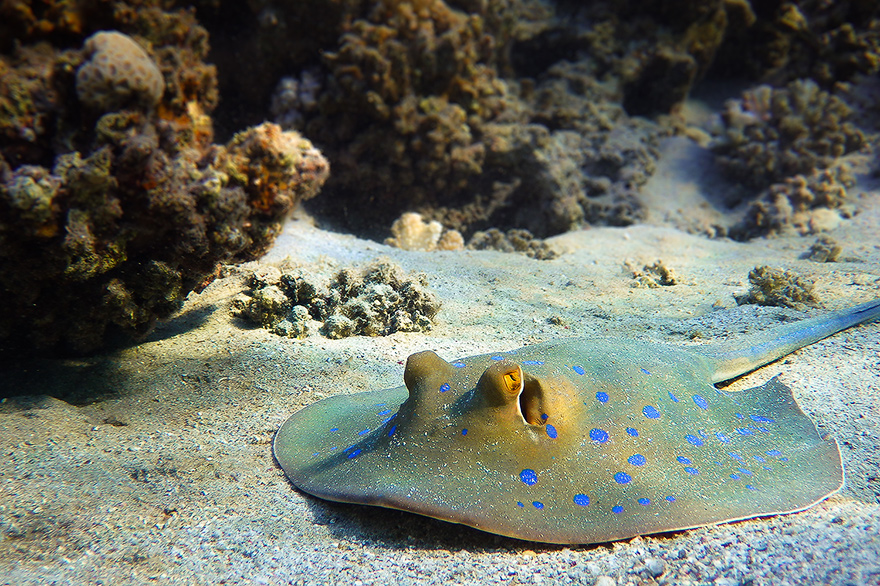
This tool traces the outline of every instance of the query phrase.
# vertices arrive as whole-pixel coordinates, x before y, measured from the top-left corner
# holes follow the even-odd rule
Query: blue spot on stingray
[[[349,453],[347,457],[351,459],[356,457],[362,453],[362,449],[357,449]]]
[[[740,472],[746,475],[752,475],[752,473],[750,470],[743,468],[738,468],[739,472]]]
[[[583,507],[588,506],[590,502],[590,500],[588,496],[584,494],[578,494],[574,496],[573,501],[576,504]]]
[[[365,429],[357,433],[358,436],[363,436],[369,433],[370,431],[370,429]]]
[[[448,383],[443,383],[440,387],[439,389],[441,393],[443,393],[449,391],[451,387],[450,386]]]
[[[716,432],[716,437],[720,442],[725,443],[725,444],[730,443],[730,439],[726,437],[723,433],[719,432]]]
[[[749,435],[753,435],[753,433],[750,429],[746,428],[736,428],[736,430],[739,434],[744,436]]]
[[[632,480],[631,476],[624,472],[617,472],[614,476],[614,480],[619,484],[627,484]]]
[[[789,459],[786,457],[781,457],[780,460],[782,462],[787,462]]]
[[[676,500],[674,496],[669,496],[665,497],[665,500],[669,502],[675,502],[675,500]]]
[[[338,427],[334,427],[329,430],[330,432],[334,432],[339,431],[339,429]]]
[[[766,451],[765,453],[770,456],[777,457],[782,455],[782,452],[778,450],[774,449],[772,450]]]
[[[538,501],[533,501],[533,505],[536,509],[540,510],[544,508],[544,504],[542,502]]]
[[[651,375],[651,372],[644,368],[641,368],[641,372],[644,374],[649,375]]]
[[[737,480],[740,478],[739,475],[734,473],[735,474],[730,474],[730,478],[732,479]]]
[[[636,429],[631,427],[627,427],[626,429],[626,433],[631,436],[634,437],[638,437],[639,433]]]
[[[634,466],[644,466],[646,463],[646,459],[643,455],[639,454],[634,454],[627,459],[629,463]]]
[[[705,410],[709,408],[708,400],[699,395],[695,395],[692,397],[695,404],[700,408]]]
[[[757,490],[754,486],[750,485],[746,485],[746,488],[750,490]]]
[[[679,399],[670,391],[668,391],[669,396],[670,398],[673,402],[678,403],[679,401]]]
[[[609,395],[606,393],[601,391],[596,393],[596,399],[601,403],[607,403],[609,400]]]
[[[386,409],[377,413],[377,415],[382,416],[388,415],[388,414],[392,413],[392,410],[388,409]]]
[[[585,375],[586,372],[584,368],[578,365],[576,365],[572,367],[574,372],[579,375]]]
[[[774,419],[768,417],[755,415],[751,415],[750,418],[755,422],[775,423]]]
[[[394,434],[397,428],[397,426],[395,425],[391,427],[387,435],[390,437]]]
[[[651,419],[659,419],[660,415],[659,411],[654,407],[650,405],[643,407],[642,413],[645,417]]]
[[[316,456],[320,455],[318,454],[320,453],[316,452],[312,454],[313,457]]]
[[[763,466],[762,468],[767,471],[772,471],[772,468],[769,466]]]
[[[615,514],[620,514],[624,511],[623,507],[619,505],[616,505],[612,507],[611,511]]]
[[[462,428],[461,435],[466,436],[468,432],[468,429],[464,428],[463,430]]]
[[[743,414],[739,413],[735,413],[735,416],[739,419],[744,419],[744,418]]]
[[[547,435],[552,439],[556,439],[558,435],[558,433],[555,427],[551,424],[547,424],[546,429]]]
[[[526,360],[521,362],[522,365],[544,365],[545,363],[544,361],[538,360]]]
[[[677,456],[677,461],[682,464],[688,465],[691,464],[691,460],[683,456]]]
[[[743,461],[743,459],[740,455],[731,452],[729,455],[730,457],[739,461]]]
[[[761,463],[765,463],[766,461],[766,459],[761,456],[756,455],[752,457],[758,462]]]
[[[521,481],[527,485],[531,486],[537,483],[537,475],[535,471],[531,469],[523,469],[520,474]]]
[[[546,421],[547,420],[549,416],[545,413],[542,413],[540,417],[541,417],[542,421]]]
[[[702,439],[698,437],[691,434],[685,435],[685,438],[688,442],[696,447],[703,446],[704,443]]]
[[[685,467],[684,470],[688,473],[692,475],[696,475],[700,473],[699,472],[698,469],[691,467]]]
[[[457,362],[453,362],[452,365],[457,368],[462,368],[466,367],[466,364],[464,362],[456,361]]]
[[[396,414],[382,420],[381,424],[383,425],[390,421],[394,418]]]
[[[491,357],[491,360],[496,361],[500,361],[504,359],[504,357],[502,356],[497,356],[497,355]]]
[[[639,498],[637,502],[642,506],[646,506],[650,505],[650,499],[644,497],[640,498]]]
[[[517,504],[518,507],[523,508],[524,506],[524,504],[523,503],[518,501]]]
[[[599,443],[604,443],[608,441],[609,437],[608,433],[602,429],[594,428],[589,432],[589,436],[592,441]]]
[[[756,428],[763,433],[769,433],[770,430],[765,427],[761,426],[761,427]]]
[[[338,448],[338,446],[334,446],[329,449],[332,451],[337,450]]]

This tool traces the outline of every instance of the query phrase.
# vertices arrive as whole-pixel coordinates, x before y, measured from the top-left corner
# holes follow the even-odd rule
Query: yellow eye
[[[503,376],[503,380],[508,392],[518,391],[520,386],[520,382],[519,369],[507,372]]]

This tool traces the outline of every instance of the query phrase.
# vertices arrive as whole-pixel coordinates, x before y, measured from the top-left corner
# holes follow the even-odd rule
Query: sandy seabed
[[[737,305],[733,296],[747,291],[749,270],[763,263],[813,279],[824,310],[839,309],[880,296],[880,191],[867,184],[853,190],[860,213],[829,233],[844,249],[845,262],[819,263],[804,258],[815,237],[788,236],[740,243],[682,232],[718,214],[685,175],[662,165],[645,194],[650,206],[649,224],[571,232],[548,241],[562,254],[551,262],[495,252],[409,252],[291,222],[263,263],[296,266],[328,276],[340,268],[387,257],[409,271],[424,271],[443,305],[432,332],[329,340],[316,333],[303,340],[286,339],[231,318],[230,302],[244,288],[244,271],[235,271],[189,298],[183,311],[139,344],[93,359],[31,362],[2,372],[0,415],[0,582],[7,584],[621,584],[880,584],[880,323],[859,326],[808,347],[735,381],[731,388],[750,388],[780,374],[808,416],[839,442],[848,477],[844,490],[806,512],[590,546],[554,546],[503,538],[464,527],[397,511],[320,501],[294,489],[271,458],[271,439],[288,415],[325,396],[399,386],[407,355],[431,348],[447,360],[562,337],[615,335],[683,344],[730,340],[804,315],[791,309]],[[626,262],[639,267],[661,259],[677,272],[679,285],[637,289]]]

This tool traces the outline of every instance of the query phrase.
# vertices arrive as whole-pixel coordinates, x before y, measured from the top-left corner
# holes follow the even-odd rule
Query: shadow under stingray
[[[320,499],[301,491],[288,482],[291,489],[303,495],[312,517],[312,522],[326,527],[338,539],[363,545],[371,545],[391,550],[411,549],[461,551],[476,553],[510,552],[517,553],[527,550],[546,552],[559,551],[565,549],[582,552],[609,550],[613,547],[613,542],[586,544],[557,544],[528,541],[494,534],[464,525],[449,522],[409,512],[368,505],[342,503]],[[688,530],[676,530],[651,535],[655,540],[674,540],[686,534]]]

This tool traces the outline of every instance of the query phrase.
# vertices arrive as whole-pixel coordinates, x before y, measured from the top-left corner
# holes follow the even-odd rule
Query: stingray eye
[[[502,377],[503,382],[507,387],[508,394],[513,393],[519,393],[521,381],[521,372],[518,368],[505,373]]]
[[[501,361],[493,364],[486,369],[477,384],[477,390],[479,394],[486,403],[493,406],[498,406],[515,403],[522,389],[522,370],[518,364],[507,361]]]

